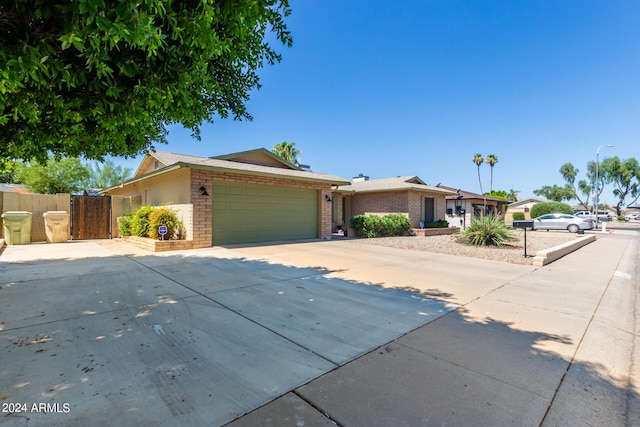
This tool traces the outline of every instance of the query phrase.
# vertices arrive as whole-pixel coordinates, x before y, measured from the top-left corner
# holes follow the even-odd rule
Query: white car
[[[581,230],[590,230],[594,228],[594,224],[593,220],[579,217],[574,215],[559,213],[553,213],[551,214],[547,214],[533,219],[533,230],[567,230],[570,232],[575,233]]]
[[[632,213],[634,214],[625,215],[625,220],[639,220],[640,218],[640,213]]]

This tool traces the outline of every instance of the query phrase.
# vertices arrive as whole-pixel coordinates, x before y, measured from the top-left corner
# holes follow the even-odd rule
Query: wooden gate
[[[111,238],[111,198],[107,196],[71,196],[71,236],[73,240],[102,239],[107,239]]]

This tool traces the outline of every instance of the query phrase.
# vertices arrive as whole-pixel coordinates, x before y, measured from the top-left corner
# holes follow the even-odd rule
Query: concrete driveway
[[[206,249],[153,255],[113,241],[7,247],[0,256],[0,400],[3,407],[0,425],[201,425],[266,426],[455,424],[460,425],[564,425],[568,424],[633,425],[639,419],[636,388],[629,378],[638,370],[633,361],[635,308],[637,244],[636,235],[602,239],[544,268],[334,241]]]
[[[458,308],[460,297],[436,291],[441,298],[434,298],[434,280],[423,275],[419,282],[407,281],[406,290],[385,287],[384,273],[354,265],[352,277],[322,268],[323,257],[313,259],[316,246],[326,249],[337,241],[271,246],[276,253],[294,250],[310,261],[304,266],[295,266],[251,255],[250,248],[232,250],[219,248],[152,255],[114,242],[75,242],[63,244],[39,244],[6,247],[0,258],[0,403],[4,404],[0,425],[110,425],[117,417],[119,425],[221,425],[331,370]],[[403,271],[412,277],[423,273],[402,264],[390,269],[393,262],[383,248],[369,248],[359,257],[386,259],[388,273],[400,282]],[[528,269],[514,266],[491,273],[495,283],[479,287],[480,292],[500,285],[512,275],[521,274]]]

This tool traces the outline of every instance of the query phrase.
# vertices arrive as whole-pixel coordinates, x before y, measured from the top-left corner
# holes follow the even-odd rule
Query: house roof
[[[449,190],[456,194],[449,196],[445,198],[449,200],[464,199],[472,199],[492,201],[505,204],[510,203],[503,199],[489,197],[485,197],[484,195],[450,187],[441,185],[437,187]]]
[[[248,175],[276,177],[302,181],[319,182],[339,185],[349,183],[346,179],[333,175],[318,173],[304,170],[274,155],[266,149],[262,148],[254,150],[236,153],[215,157],[202,157],[157,151],[149,152],[142,161],[133,178],[124,182],[123,184],[133,183],[149,177],[165,173],[180,168],[186,168],[224,172]],[[147,173],[153,161],[159,161],[158,167],[154,170]],[[103,192],[110,190],[106,188]]]
[[[24,185],[18,184],[0,183],[0,192],[12,192],[22,194],[30,194],[31,192],[30,188]]]
[[[446,189],[427,185],[417,176],[404,176],[400,177],[351,182],[349,185],[342,185],[337,190],[341,192],[351,192],[355,193],[413,190],[444,194],[452,194],[452,192]]]
[[[546,201],[541,199],[535,198],[529,198],[527,199],[516,202],[509,204],[510,208],[523,206],[524,205],[531,203],[538,203]]]

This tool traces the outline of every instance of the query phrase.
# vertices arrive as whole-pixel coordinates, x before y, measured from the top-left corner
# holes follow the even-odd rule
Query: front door
[[[424,200],[424,221],[427,222],[431,222],[435,221],[435,199],[433,198],[427,198],[427,196]]]

